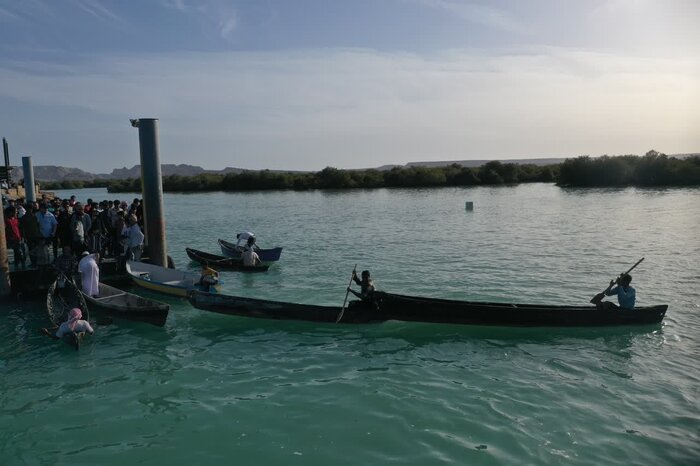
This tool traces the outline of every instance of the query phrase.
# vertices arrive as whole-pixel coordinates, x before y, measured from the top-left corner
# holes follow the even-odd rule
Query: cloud
[[[490,6],[486,6],[470,2],[465,3],[456,1],[444,0],[409,0],[409,1],[432,8],[445,11],[458,16],[468,21],[504,31],[519,33],[526,33],[527,29],[524,24],[513,18],[501,10]]]
[[[78,8],[87,13],[99,19],[104,20],[121,21],[121,18],[111,10],[106,7],[98,0],[72,0],[73,4]]]
[[[229,13],[228,16],[221,20],[220,24],[220,28],[219,28],[221,36],[225,39],[231,39],[232,35],[235,30],[237,26],[237,18],[235,13]]]
[[[4,9],[5,8],[0,8],[0,21],[5,20],[13,20],[18,19],[18,16],[8,10]]]
[[[206,153],[209,167],[233,165],[255,168],[320,169],[327,165],[357,167],[425,160],[644,152],[653,147],[666,152],[689,152],[700,148],[700,113],[694,103],[700,100],[697,65],[694,60],[630,57],[588,50],[540,47],[487,53],[476,49],[452,51],[430,56],[359,49],[339,49],[257,53],[194,53],[165,56],[126,56],[63,66],[35,63],[0,63],[0,98],[50,107],[58,120],[65,109],[78,109],[88,121],[94,115],[127,123],[127,117],[160,117],[162,135],[172,163],[193,162],[192,154]]]
[[[239,24],[239,18],[235,6],[235,2],[228,0],[192,0],[187,3],[183,0],[163,0],[162,5],[167,8],[171,8],[179,11],[185,14],[193,14],[204,19],[206,22],[215,26],[221,38],[228,40],[232,39]]]
[[[184,11],[186,10],[186,6],[184,0],[163,0],[162,3],[165,7],[170,8],[172,8],[180,11]]]

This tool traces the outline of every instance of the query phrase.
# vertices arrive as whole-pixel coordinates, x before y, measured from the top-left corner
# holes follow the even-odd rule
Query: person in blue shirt
[[[611,296],[616,295],[618,299],[619,307],[627,309],[634,309],[636,298],[636,292],[634,288],[630,286],[632,278],[630,274],[623,274],[616,280],[610,282],[610,284],[604,293],[607,296]]]
[[[40,232],[46,246],[52,245],[53,247],[54,260],[58,257],[58,240],[56,233],[58,222],[53,213],[49,211],[49,207],[47,202],[42,202],[40,205],[40,209],[36,216],[39,224]]]

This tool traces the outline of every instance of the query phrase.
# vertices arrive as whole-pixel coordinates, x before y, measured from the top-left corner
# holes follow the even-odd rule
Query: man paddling
[[[372,300],[375,289],[373,281],[370,277],[370,273],[367,269],[361,273],[362,279],[360,280],[357,275],[353,270],[352,280],[361,287],[361,291],[359,293],[349,287],[346,290],[352,293],[359,298],[364,301],[370,301]]]
[[[607,296],[617,295],[619,306],[621,308],[630,309],[634,309],[636,298],[636,290],[632,287],[630,285],[632,278],[630,274],[623,274],[615,280],[610,282],[609,286],[603,293]],[[601,305],[616,306],[612,303],[608,302],[606,303],[601,303]]]

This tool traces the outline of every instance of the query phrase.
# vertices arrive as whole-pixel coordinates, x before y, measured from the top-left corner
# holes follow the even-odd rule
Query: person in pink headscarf
[[[72,334],[88,333],[93,334],[94,330],[87,320],[82,320],[82,311],[78,308],[74,308],[69,311],[68,320],[60,325],[54,335],[48,329],[44,328],[42,332],[51,337],[56,339],[60,339],[64,336]]]

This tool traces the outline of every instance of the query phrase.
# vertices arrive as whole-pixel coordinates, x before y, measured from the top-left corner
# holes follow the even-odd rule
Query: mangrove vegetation
[[[346,170],[328,167],[318,172],[277,172],[268,170],[254,171],[245,171],[223,175],[217,174],[201,174],[194,176],[186,176],[172,175],[163,177],[163,189],[170,192],[277,190],[348,189],[366,189],[390,187],[429,187],[513,184],[524,182],[555,182],[559,165],[541,166],[530,164],[517,164],[492,161],[480,167],[466,167],[456,164],[439,167],[424,167],[420,166],[396,167],[389,170]],[[111,192],[132,192],[141,190],[140,179],[110,181],[107,189]]]
[[[465,167],[458,164],[436,167],[415,166],[397,167],[387,170],[347,170],[329,167],[317,172],[290,172],[263,170],[258,171],[250,170],[225,174],[204,173],[193,176],[172,175],[163,177],[163,190],[169,192],[291,190],[336,189],[363,189],[405,187],[429,187],[501,185],[536,182],[547,182],[569,187],[669,186],[683,186],[700,185],[700,155],[695,155],[678,159],[652,150],[642,157],[633,155],[592,157],[584,156],[568,159],[559,164],[544,165],[507,163],[496,161],[489,162],[479,167]],[[141,192],[141,182],[139,178],[121,180],[67,181],[44,183],[43,189],[76,189],[94,187],[107,187],[109,192]]]
[[[568,159],[560,165],[557,183],[562,186],[597,187],[632,186],[681,186],[700,185],[700,155],[695,155],[682,159],[670,157],[655,151],[650,151],[643,157],[629,155],[612,157],[608,156],[593,158],[586,156]]]

